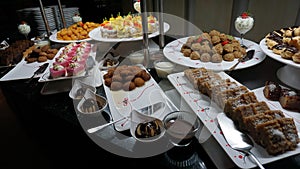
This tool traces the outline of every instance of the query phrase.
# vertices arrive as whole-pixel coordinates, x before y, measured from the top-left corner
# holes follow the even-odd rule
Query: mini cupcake
[[[68,66],[70,62],[67,58],[61,57],[59,57],[55,59],[57,61],[53,63],[54,65],[57,64],[62,65],[64,67],[68,67]]]
[[[50,76],[53,78],[64,77],[66,72],[65,66],[64,68],[62,65],[58,64],[54,64],[53,67],[50,68]]]
[[[66,68],[68,76],[71,76],[78,75],[84,71],[84,66],[81,64],[77,62],[71,62],[67,68]]]

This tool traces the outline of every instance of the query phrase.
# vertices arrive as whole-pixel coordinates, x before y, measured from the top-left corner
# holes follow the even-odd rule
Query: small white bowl
[[[77,106],[77,112],[78,110],[81,114],[86,115],[94,116],[96,117],[102,114],[102,112],[107,106],[107,99],[104,97],[100,95],[94,93],[89,89],[87,89],[85,94],[84,96],[79,102]],[[85,105],[88,100],[90,100],[91,99],[95,101],[93,105],[92,103],[91,106],[95,106],[95,109],[92,111],[85,111],[84,108]]]
[[[132,53],[128,56],[131,63],[134,64],[142,64],[144,61],[144,54],[143,50],[139,50],[141,51],[137,51]]]
[[[167,78],[168,75],[172,73],[175,66],[172,62],[168,61],[161,60],[160,62],[160,60],[156,60],[155,62],[154,60],[154,67],[157,73],[158,77],[163,78]]]
[[[135,110],[134,109],[131,113],[131,125],[130,130],[132,137],[141,142],[145,142],[145,143],[149,142],[153,142],[158,140],[164,135],[165,131],[165,129],[161,120],[150,116],[145,115]],[[153,132],[155,133],[150,133],[149,129]],[[155,129],[151,129],[152,127],[157,128]]]
[[[110,58],[108,58],[101,60],[99,63],[99,69],[105,69],[103,70],[115,67],[119,65],[119,61],[115,59],[111,59],[112,60],[116,62],[112,65],[105,66],[104,63],[108,60],[106,59],[110,59]]]
[[[96,88],[92,86],[85,83],[78,79],[76,79],[73,84],[72,87],[72,88],[69,93],[69,97],[73,99],[74,100],[81,100],[85,93],[87,89],[89,89],[94,93],[96,93]],[[79,93],[79,91],[80,89],[81,93]]]

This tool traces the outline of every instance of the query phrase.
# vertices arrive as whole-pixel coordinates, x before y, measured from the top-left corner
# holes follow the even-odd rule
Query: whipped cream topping
[[[74,23],[81,22],[82,21],[82,17],[81,17],[77,15],[76,15],[72,17]]]
[[[20,33],[25,35],[29,34],[29,33],[31,30],[30,26],[26,24],[20,24],[18,27],[18,29]]]
[[[254,21],[253,17],[249,16],[247,18],[243,18],[240,16],[236,18],[235,23],[235,27],[239,33],[244,34],[250,30],[253,26],[254,25]]]
[[[133,4],[134,8],[137,12],[141,13],[140,2],[138,1]]]

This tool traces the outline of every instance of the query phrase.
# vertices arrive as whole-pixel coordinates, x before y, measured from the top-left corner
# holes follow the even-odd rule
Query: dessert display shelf
[[[276,60],[282,63],[287,64],[277,70],[277,76],[280,80],[281,81],[287,85],[296,89],[300,90],[300,76],[296,76],[300,74],[300,64],[288,59],[285,59],[283,58],[278,54],[273,53],[273,51],[269,49],[268,48],[266,44],[266,40],[264,37],[260,42],[259,44],[261,49],[265,54],[271,58]]]

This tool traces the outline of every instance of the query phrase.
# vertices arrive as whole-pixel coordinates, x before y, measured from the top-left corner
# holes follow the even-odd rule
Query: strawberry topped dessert
[[[240,34],[245,34],[247,32],[253,27],[254,23],[254,18],[250,15],[251,14],[247,12],[243,12],[240,16],[237,17],[235,23],[235,27]]]
[[[64,47],[60,54],[56,59],[55,57],[55,61],[50,68],[50,78],[67,77],[80,75],[85,69],[86,63],[86,61],[89,56],[91,49],[91,44],[87,42],[83,42],[79,43],[71,43]]]

